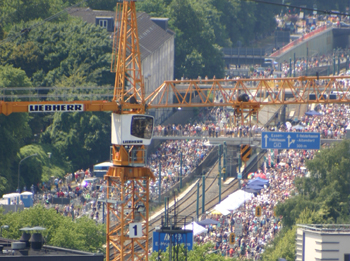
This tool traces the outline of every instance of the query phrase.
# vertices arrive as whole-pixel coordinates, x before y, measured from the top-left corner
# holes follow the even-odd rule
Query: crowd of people
[[[294,60],[290,61],[285,61],[281,63],[280,68],[283,74],[283,76],[287,77],[290,75],[294,76],[294,69],[295,71],[295,75],[298,76],[302,75],[305,71],[307,67],[308,69],[327,66],[333,66],[334,61],[337,67],[338,65],[338,61],[342,64],[349,60],[349,49],[338,49],[333,52],[325,55],[321,55],[315,54],[310,53],[310,57],[306,58],[307,57],[300,57],[295,60],[295,66],[294,64]],[[290,67],[291,64],[291,69]]]
[[[251,199],[247,201],[231,214],[225,216],[217,213],[207,214],[204,218],[210,218],[219,222],[219,224],[207,226],[209,232],[195,236],[195,241],[199,244],[210,242],[214,242],[215,251],[219,251],[223,256],[247,258],[259,261],[266,245],[273,240],[276,234],[282,227],[282,216],[279,217],[274,215],[274,208],[278,203],[283,202],[290,197],[295,189],[294,180],[297,177],[303,177],[307,172],[305,165],[305,160],[313,158],[316,151],[312,150],[282,150],[277,155],[273,155],[274,159],[270,166],[265,163],[266,168],[262,167],[259,171],[264,173],[270,184],[263,189]],[[346,131],[350,110],[350,106],[345,104],[330,104],[326,105],[318,105],[315,109],[322,114],[318,116],[306,116],[302,117],[300,124],[305,125],[305,131],[321,132],[325,137],[332,138],[342,138]],[[234,245],[229,245],[229,234],[235,231],[235,221],[238,217],[242,220],[242,228],[243,235],[238,237]],[[262,206],[262,216],[257,218],[254,211],[256,206]],[[277,130],[282,131],[289,130],[285,125]],[[243,188],[247,181],[243,180]]]
[[[227,123],[227,118],[232,117],[232,113],[228,112],[226,108],[218,109],[219,113],[217,114],[219,121],[214,121],[206,120],[205,122],[192,124],[187,124],[183,126],[179,124],[156,126],[155,131],[155,136],[188,136],[189,138],[197,136],[206,137],[229,137],[233,138],[238,137],[252,137],[262,132],[269,131],[310,132],[320,132],[322,138],[337,139],[341,139],[345,137],[347,127],[349,123],[350,109],[348,105],[344,104],[320,104],[315,109],[319,115],[313,116],[304,115],[299,121],[298,125],[294,126],[290,123],[280,124],[278,126],[268,127],[261,126],[257,124],[247,125],[236,125]],[[226,115],[222,117],[221,115]]]
[[[244,257],[248,259],[259,260],[267,244],[272,241],[282,226],[281,221],[282,217],[275,216],[274,212],[274,208],[278,203],[283,202],[290,197],[295,188],[293,181],[297,177],[301,177],[305,175],[305,169],[304,164],[306,158],[312,158],[316,151],[300,151],[288,150],[275,155],[275,160],[276,164],[264,171],[267,179],[269,180],[269,186],[260,190],[259,194],[246,202],[231,214],[226,216],[219,214],[209,214],[205,217],[219,221],[219,225],[211,225],[207,226],[209,232],[195,236],[195,241],[199,244],[210,242],[214,242],[214,249],[221,252],[222,255],[233,257]],[[239,237],[234,245],[229,245],[229,234],[235,231],[235,221],[238,217],[242,220],[242,231],[243,235]],[[259,218],[255,216],[255,209],[258,205],[262,208],[262,216]],[[243,187],[247,181],[245,179]]]

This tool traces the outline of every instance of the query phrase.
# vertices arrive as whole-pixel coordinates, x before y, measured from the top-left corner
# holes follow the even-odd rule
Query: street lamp
[[[3,225],[2,227],[1,225],[0,237],[2,237],[2,229],[7,229],[10,227],[7,225]]]
[[[20,166],[22,162],[28,158],[35,156],[37,156],[37,153],[30,155],[21,160],[18,165],[18,192],[20,187],[19,186],[20,169]]]
[[[47,152],[47,153],[49,160],[49,162],[52,154],[51,152]]]

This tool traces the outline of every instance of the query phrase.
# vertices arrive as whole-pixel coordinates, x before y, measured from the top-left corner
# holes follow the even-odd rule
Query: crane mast
[[[141,116],[145,113],[144,84],[141,69],[141,63],[137,24],[135,1],[124,1],[117,4],[116,13],[111,70],[116,73],[113,101],[118,104],[118,110],[112,113],[112,164],[104,178],[107,182],[107,196],[106,203],[107,207],[106,236],[106,260],[148,260],[149,181],[155,178],[149,168],[145,167],[146,151],[144,146],[151,138],[153,126],[153,117]],[[136,246],[140,247],[141,251],[134,252]],[[130,135],[138,136],[137,140],[132,139]]]
[[[107,182],[107,195],[105,201],[107,207],[106,224],[106,261],[129,260],[148,260],[149,196],[149,184],[151,179],[155,180],[153,173],[146,166],[146,152],[145,145],[150,144],[153,128],[153,117],[145,115],[146,109],[153,109],[177,107],[196,107],[229,106],[234,108],[235,116],[243,120],[245,115],[251,116],[258,113],[261,106],[268,105],[302,104],[317,103],[350,103],[350,93],[349,76],[281,78],[273,79],[226,79],[166,81],[145,98],[144,81],[141,69],[141,59],[138,34],[135,0],[125,0],[117,4],[113,42],[111,69],[116,75],[113,96],[112,100],[52,101],[48,99],[35,102],[18,100],[17,96],[2,96],[0,102],[0,114],[8,115],[15,112],[56,112],[69,111],[75,107],[83,111],[112,111],[112,159],[113,165],[108,171],[104,178]],[[219,95],[223,98],[219,101],[214,101],[213,97]],[[174,99],[169,100],[169,93],[174,93]],[[140,252],[133,250],[139,245]],[[30,89],[27,93],[32,93],[34,89]],[[21,93],[26,88],[21,88]]]

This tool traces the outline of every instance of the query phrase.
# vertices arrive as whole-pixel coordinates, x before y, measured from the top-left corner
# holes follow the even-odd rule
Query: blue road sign
[[[169,233],[161,232],[153,232],[153,251],[157,251],[162,250],[160,251],[165,252],[170,243],[170,235]],[[187,245],[187,250],[192,250],[193,248],[193,232],[191,231],[192,232],[180,233],[172,234],[172,241],[173,247],[176,243],[176,245],[180,244],[184,244],[186,248]]]
[[[320,150],[320,133],[302,132],[262,132],[261,149],[298,149],[307,150],[311,149]]]

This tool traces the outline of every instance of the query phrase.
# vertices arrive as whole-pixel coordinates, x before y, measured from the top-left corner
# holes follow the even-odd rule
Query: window
[[[99,25],[104,28],[107,28],[107,24],[108,24],[107,20],[99,20]]]
[[[132,117],[131,128],[131,135],[135,136],[135,137],[147,139],[151,139],[153,130],[153,117],[148,116],[144,115],[145,116],[134,116]]]

